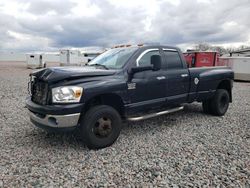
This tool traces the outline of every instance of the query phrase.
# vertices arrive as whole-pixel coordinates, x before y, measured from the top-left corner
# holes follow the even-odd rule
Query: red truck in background
[[[214,51],[206,52],[208,51],[203,52],[199,51],[189,51],[191,52],[187,52],[183,53],[184,56],[188,67],[201,67],[216,66],[219,60],[219,53]]]

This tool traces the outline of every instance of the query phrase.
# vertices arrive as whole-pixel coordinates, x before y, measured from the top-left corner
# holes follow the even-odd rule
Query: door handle
[[[158,80],[162,80],[167,78],[164,76],[160,76],[156,77],[157,79]]]
[[[187,74],[181,74],[181,77],[187,77],[189,75]]]

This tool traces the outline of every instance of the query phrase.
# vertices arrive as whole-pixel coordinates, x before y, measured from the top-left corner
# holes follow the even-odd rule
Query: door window
[[[150,51],[146,53],[140,58],[139,59],[137,62],[137,66],[150,66],[151,64],[151,56],[156,55],[160,55],[159,50],[153,50],[151,51]]]

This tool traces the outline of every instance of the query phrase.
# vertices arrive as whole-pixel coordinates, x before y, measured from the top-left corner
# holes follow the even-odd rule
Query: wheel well
[[[103,94],[96,96],[90,99],[86,104],[86,108],[84,109],[84,113],[92,107],[98,105],[108,105],[112,107],[117,110],[121,117],[124,117],[125,112],[124,111],[124,104],[120,96],[116,94]]]
[[[230,98],[230,102],[232,102],[232,96],[231,85],[231,81],[229,80],[224,80],[220,82],[217,88],[218,89],[224,89],[228,91]]]

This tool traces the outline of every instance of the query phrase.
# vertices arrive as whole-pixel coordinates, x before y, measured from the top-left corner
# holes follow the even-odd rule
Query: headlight
[[[83,92],[83,88],[75,86],[62,86],[64,87],[60,87],[54,88],[52,90],[52,99],[53,103],[72,103],[79,102]]]

